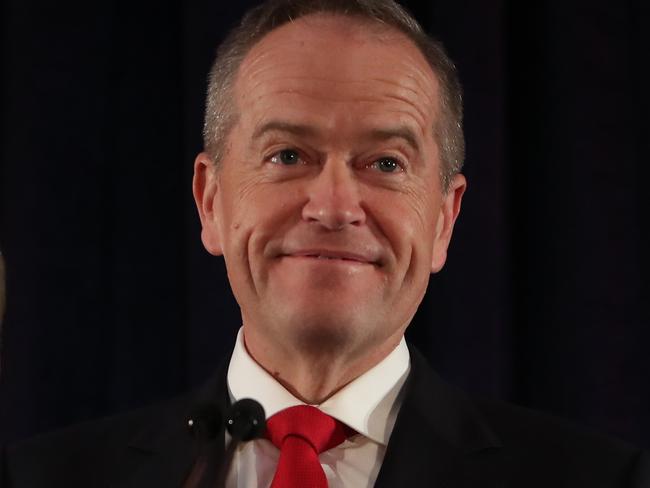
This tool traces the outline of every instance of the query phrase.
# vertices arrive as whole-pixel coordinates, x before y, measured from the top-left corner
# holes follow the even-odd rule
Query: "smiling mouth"
[[[305,251],[303,252],[299,252],[284,254],[280,257],[283,257],[309,259],[316,261],[331,262],[345,262],[353,264],[379,265],[374,259],[352,253],[324,251]]]
[[[319,255],[305,255],[303,256],[293,256],[296,257],[303,257],[321,260],[337,260],[355,262],[367,264],[371,264],[368,262],[350,258],[333,256]]]

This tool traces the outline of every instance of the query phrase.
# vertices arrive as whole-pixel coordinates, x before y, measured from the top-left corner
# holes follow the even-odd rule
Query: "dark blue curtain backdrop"
[[[0,441],[8,441],[163,399],[201,383],[228,351],[240,321],[222,262],[203,251],[190,188],[193,158],[199,150],[206,73],[218,41],[253,1],[225,2],[214,0],[151,2],[100,0],[75,4],[45,0],[3,0],[0,15],[1,116],[0,245],[7,263],[8,306],[2,332]],[[432,278],[428,294],[408,334],[445,378],[473,393],[503,399],[567,417],[591,427],[650,448],[650,188],[650,4],[643,0],[572,0],[536,2],[509,0],[405,1],[430,32],[443,40],[458,65],[466,92],[467,175],[469,187],[446,269]]]

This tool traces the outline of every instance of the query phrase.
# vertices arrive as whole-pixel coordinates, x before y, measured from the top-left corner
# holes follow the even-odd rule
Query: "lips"
[[[348,261],[363,264],[379,265],[378,259],[374,256],[369,254],[363,254],[346,250],[318,249],[301,249],[280,254],[282,257],[311,258],[321,260],[333,260]]]

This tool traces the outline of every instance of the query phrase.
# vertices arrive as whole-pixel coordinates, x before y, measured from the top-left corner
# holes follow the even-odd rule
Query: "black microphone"
[[[211,463],[208,461],[213,457],[215,440],[222,424],[222,417],[220,409],[215,403],[203,403],[193,407],[186,419],[186,424],[189,432],[194,440],[195,460],[191,470],[184,483],[182,488],[198,488],[206,478],[214,477],[214,475],[210,476],[210,471]]]
[[[249,441],[264,435],[266,429],[265,412],[261,404],[255,400],[250,398],[244,398],[234,403],[231,407],[226,417],[226,427],[232,438],[241,441]]]
[[[221,416],[220,411],[217,405],[213,403],[207,403],[195,406],[190,412],[187,418],[187,426],[190,433],[198,442],[206,442],[217,437],[221,421]]]
[[[242,442],[246,442],[263,436],[266,430],[266,420],[265,412],[261,404],[255,400],[248,398],[244,398],[234,403],[229,410],[226,416],[225,422],[227,430],[231,436],[230,442],[224,456],[219,473],[217,487],[225,487],[226,479],[234,457],[235,450]]]
[[[260,403],[252,399],[247,398],[235,402],[223,417],[217,404],[210,403],[200,404],[193,408],[187,419],[187,427],[195,442],[198,449],[196,460],[182,487],[186,488],[209,487],[225,487],[227,475],[231,466],[235,451],[241,442],[246,442],[263,436],[266,430],[265,412]],[[217,466],[213,462],[219,449],[217,444],[223,439],[216,439],[224,424],[230,435],[231,439],[217,470]]]

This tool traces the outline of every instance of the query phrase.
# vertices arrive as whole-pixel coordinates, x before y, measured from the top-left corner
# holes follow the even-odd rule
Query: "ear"
[[[440,208],[433,248],[431,272],[436,273],[440,271],[444,265],[447,257],[447,250],[452,236],[454,225],[460,211],[462,198],[467,186],[466,178],[461,174],[456,174],[450,183],[447,193],[443,195],[442,203]]]
[[[221,234],[219,230],[219,224],[215,210],[217,203],[217,198],[219,182],[218,172],[210,156],[207,153],[203,152],[196,157],[194,165],[193,188],[193,193],[202,226],[201,238],[204,246],[208,252],[216,256],[223,255],[222,249]]]

